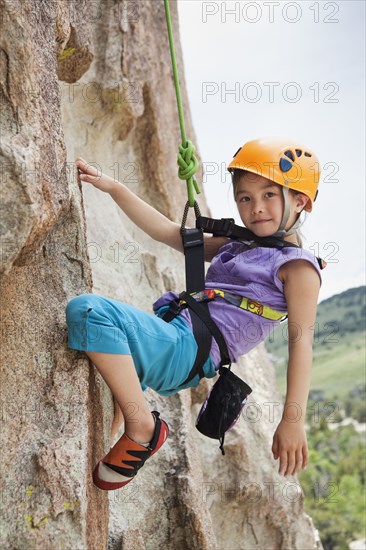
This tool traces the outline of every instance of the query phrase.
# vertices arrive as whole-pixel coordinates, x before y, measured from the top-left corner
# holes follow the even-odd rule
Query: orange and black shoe
[[[162,446],[166,440],[169,434],[169,430],[168,426],[164,420],[160,419],[160,413],[157,411],[151,411],[155,419],[155,431],[152,439],[147,447],[134,441],[124,433],[122,436],[103,459],[96,464],[93,473],[93,481],[96,486],[103,490],[115,490],[120,488],[132,481],[141,467],[145,464],[146,460],[156,453]],[[101,461],[107,467],[121,475],[130,479],[119,482],[105,481],[99,477],[99,468]]]

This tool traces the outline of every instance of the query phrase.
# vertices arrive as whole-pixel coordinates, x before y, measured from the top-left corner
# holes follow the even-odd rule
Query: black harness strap
[[[225,364],[231,363],[228,353],[226,343],[219,329],[211,318],[208,307],[208,303],[198,303],[191,297],[190,293],[201,291],[205,289],[204,244],[203,229],[197,226],[197,220],[195,229],[184,228],[188,211],[187,204],[182,219],[181,235],[184,249],[185,259],[186,291],[182,292],[179,298],[185,300],[190,313],[192,324],[193,333],[197,344],[197,352],[194,364],[188,376],[181,386],[185,385],[190,381],[198,374],[200,379],[204,376],[203,367],[209,355],[213,336],[218,344],[222,358]],[[169,308],[163,317],[164,321],[169,322],[177,316],[181,309],[179,306],[179,300],[174,300],[169,304]],[[195,205],[196,220],[201,217],[198,205]]]
[[[188,295],[187,305],[192,301],[196,304],[195,300],[188,293],[203,290],[205,285],[204,258],[204,245],[203,230],[199,228],[191,229],[181,229],[181,233],[185,257],[185,268],[187,293],[182,293],[180,297],[184,294]],[[209,355],[212,342],[212,335],[206,323],[202,321],[202,315],[211,320],[208,309],[207,303],[198,308],[190,308],[190,314],[193,332],[197,345],[197,352],[194,364],[188,376],[181,386],[185,385],[190,381],[198,374],[200,379],[204,376],[203,367]],[[169,304],[169,308],[163,317],[164,321],[169,322],[177,316],[181,309],[179,306],[179,300],[174,300]],[[215,324],[216,332],[220,331]]]
[[[259,237],[249,230],[247,228],[235,225],[233,218],[226,218],[216,219],[199,216],[196,221],[196,227],[201,229],[206,233],[210,233],[214,236],[225,236],[234,239],[253,241],[262,247],[273,247],[278,249],[282,249],[286,247],[290,247],[301,248],[295,244],[276,237]],[[325,268],[327,264],[321,257],[315,257],[321,270]]]
[[[216,324],[211,317],[208,308],[208,302],[202,302],[198,303],[188,292],[185,291],[180,294],[180,298],[186,301],[191,311],[193,311],[200,318],[202,322],[201,324],[204,324],[217,342],[220,351],[221,359],[221,365],[226,364],[231,364],[226,342],[221,332],[218,328]]]
[[[205,274],[204,265],[204,243],[203,230],[199,228],[195,228],[193,229],[185,229],[181,231],[182,240],[184,249],[185,259],[186,288],[188,292],[196,292],[204,289]]]
[[[247,228],[235,225],[233,218],[226,218],[216,219],[199,216],[196,221],[196,227],[203,230],[203,232],[213,234],[213,236],[224,236],[229,237],[232,239],[239,239],[251,241],[254,241],[264,247],[273,247],[281,249],[287,247],[292,247],[299,248],[299,246],[295,244],[276,237],[259,237],[249,230]]]
[[[192,323],[193,334],[198,348],[194,364],[188,376],[181,385],[182,386],[186,384],[194,378],[198,373],[200,380],[204,375],[203,367],[209,355],[212,342],[212,335],[209,331],[206,325],[196,313],[190,309],[190,315]]]

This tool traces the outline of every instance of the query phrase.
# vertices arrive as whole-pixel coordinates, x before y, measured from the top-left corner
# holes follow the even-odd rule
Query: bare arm
[[[152,238],[157,241],[165,244],[183,253],[183,247],[180,232],[180,225],[170,220],[147,203],[141,199],[123,184],[104,174],[98,173],[97,169],[88,165],[83,159],[79,158],[76,161],[76,165],[81,174],[81,180],[91,184],[100,190],[108,193],[123,211],[135,224]],[[210,262],[218,250],[228,239],[220,237],[212,237],[205,235],[205,260]]]
[[[273,450],[275,458],[280,458],[280,472],[286,475],[291,474],[295,475],[301,466],[305,468],[308,462],[308,452],[305,428],[306,410],[311,378],[311,373],[313,356],[312,349],[314,328],[320,284],[319,276],[313,267],[305,260],[297,260],[288,263],[280,269],[280,273],[284,283],[284,290],[288,308],[289,357],[287,373],[287,390],[283,416],[274,436]]]
[[[136,225],[156,241],[164,243],[183,253],[183,250],[180,233],[180,228],[179,224],[173,222],[166,217],[136,195],[123,184],[116,181],[109,194],[122,210]]]

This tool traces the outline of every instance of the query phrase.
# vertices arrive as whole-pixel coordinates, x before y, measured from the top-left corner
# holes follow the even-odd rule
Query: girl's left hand
[[[96,188],[106,193],[109,193],[120,183],[103,173],[98,169],[93,166],[92,164],[88,164],[85,160],[80,157],[78,157],[75,162],[76,167],[78,171],[78,175],[81,181],[92,184]]]
[[[306,469],[308,462],[308,447],[306,434],[304,424],[297,422],[289,422],[282,419],[275,432],[273,438],[272,452],[275,460],[280,459],[279,470],[280,475],[296,475],[300,467]]]

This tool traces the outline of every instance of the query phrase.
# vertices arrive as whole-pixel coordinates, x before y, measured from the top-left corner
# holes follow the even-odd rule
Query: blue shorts
[[[68,347],[75,350],[100,352],[111,354],[126,354],[132,356],[143,392],[149,387],[158,393],[165,396],[176,393],[182,389],[198,386],[200,380],[198,374],[184,386],[179,387],[187,377],[194,363],[197,351],[197,345],[191,329],[183,319],[179,316],[169,323],[160,318],[168,307],[162,307],[154,314],[147,313],[131,305],[95,294],[81,294],[68,302],[66,308],[66,319],[68,327]],[[218,373],[210,356],[204,366],[205,377],[212,378]]]

